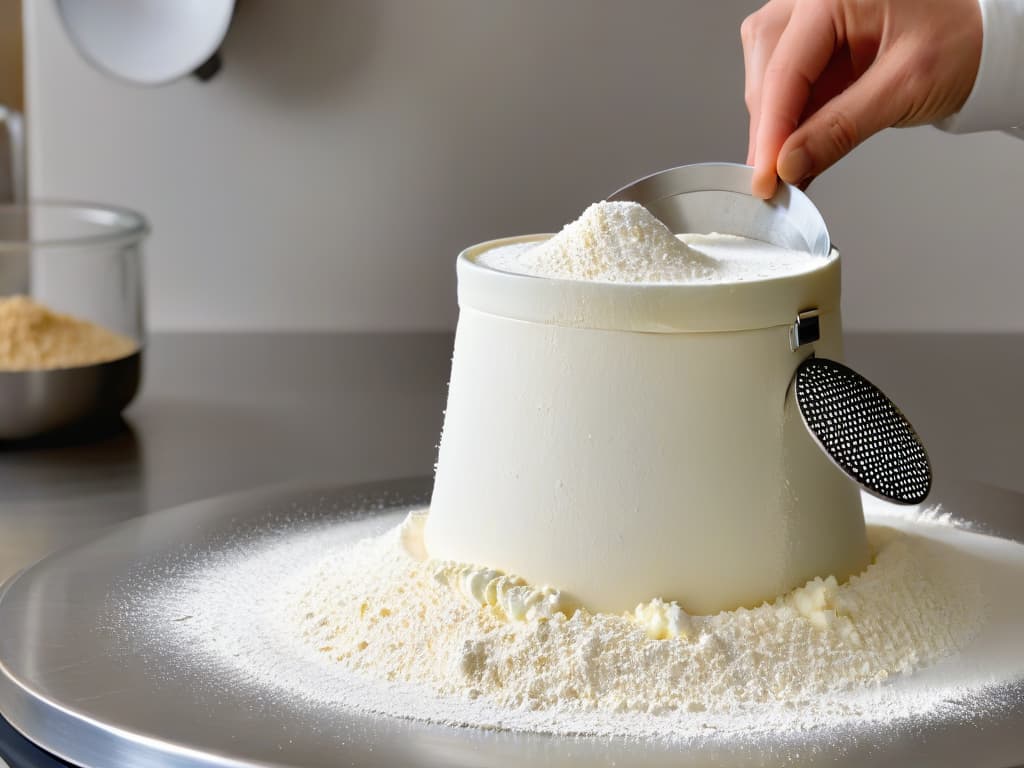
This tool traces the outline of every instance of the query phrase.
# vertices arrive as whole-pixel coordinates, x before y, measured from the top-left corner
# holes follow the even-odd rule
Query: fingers
[[[766,67],[760,99],[758,123],[754,154],[755,166],[752,189],[754,195],[768,199],[774,193],[777,185],[776,172],[779,153],[784,143],[798,125],[809,99],[812,87],[827,66],[837,47],[836,27],[830,12],[829,4],[820,0],[812,0],[795,8]]]
[[[756,139],[759,119],[762,87],[765,70],[779,39],[789,20],[794,0],[773,0],[745,19],[740,30],[744,56],[745,74],[744,98],[750,116],[747,160],[747,164],[754,164]]]
[[[835,53],[823,72],[812,86],[809,97],[801,118],[801,123],[808,118],[845,89],[856,79],[855,68],[847,48],[843,47]]]
[[[752,193],[766,199],[776,192],[778,177],[803,187],[874,133],[893,125],[923,124],[953,113],[967,100],[978,66],[982,44],[977,5],[973,0],[900,2],[885,0],[773,0],[744,23],[743,38],[747,85],[745,95],[751,118],[747,161],[753,165]],[[770,21],[783,24],[781,31],[769,26]],[[777,9],[789,2],[785,15]]]
[[[789,136],[779,154],[778,174],[785,182],[799,184],[815,177],[835,163],[868,137],[900,121],[907,107],[900,81],[900,69],[891,55],[872,64],[862,76],[820,108]]]

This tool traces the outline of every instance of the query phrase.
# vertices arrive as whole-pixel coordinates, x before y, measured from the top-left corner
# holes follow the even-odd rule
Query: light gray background
[[[591,202],[638,175],[679,163],[744,159],[746,135],[738,25],[758,3],[733,0],[493,0],[243,0],[226,43],[224,72],[208,85],[188,80],[152,90],[122,84],[95,72],[77,55],[60,26],[52,0],[25,3],[31,183],[35,195],[115,202],[139,208],[152,219],[148,281],[150,323],[157,329],[443,329],[456,319],[453,259],[460,247],[492,237],[556,229]],[[999,134],[955,138],[924,127],[877,137],[811,188],[845,257],[846,327],[861,329],[1024,330],[1021,185],[1024,180],[1024,143]]]

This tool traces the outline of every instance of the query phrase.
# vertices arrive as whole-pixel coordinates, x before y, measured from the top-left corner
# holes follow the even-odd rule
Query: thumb
[[[806,119],[787,139],[780,151],[777,172],[783,180],[793,184],[798,184],[819,175],[872,135],[899,122],[906,110],[899,81],[899,70],[891,61],[881,60],[871,65],[863,75]]]

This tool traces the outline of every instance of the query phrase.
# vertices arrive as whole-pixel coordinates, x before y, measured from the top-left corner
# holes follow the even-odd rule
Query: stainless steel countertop
[[[82,541],[106,525],[144,513],[227,492],[302,479],[327,479],[339,483],[431,474],[442,417],[451,352],[450,334],[157,334],[149,344],[142,395],[126,413],[123,428],[100,439],[71,444],[0,445],[0,582],[51,551]],[[973,480],[1024,493],[1024,400],[1024,335],[894,334],[850,334],[847,340],[847,360],[902,405],[929,446],[938,483],[945,477]]]

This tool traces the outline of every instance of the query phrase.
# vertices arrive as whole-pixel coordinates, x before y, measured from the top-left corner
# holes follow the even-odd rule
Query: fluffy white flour
[[[415,559],[401,539],[417,537],[421,522],[412,516],[402,526],[361,542],[337,557],[329,557],[309,576],[309,589],[297,600],[290,620],[313,648],[344,667],[388,679],[424,683],[445,694],[484,698],[503,707],[537,709],[551,708],[654,713],[676,710],[725,712],[745,704],[797,705],[817,695],[883,681],[891,676],[906,674],[957,651],[976,633],[984,612],[977,584],[947,572],[941,555],[926,542],[881,527],[872,530],[877,557],[864,573],[839,586],[833,578],[817,579],[772,603],[706,617],[677,617],[669,633],[665,616],[673,606],[658,602],[623,616],[590,613],[564,605],[556,590],[531,588],[519,579],[493,571]]]
[[[591,281],[645,283],[650,282],[681,283],[710,278],[714,273],[715,261],[691,249],[642,206],[631,202],[598,202],[589,206],[577,220],[565,226],[557,235],[533,247],[500,249],[483,254],[481,262],[498,268],[537,276]]]
[[[598,202],[589,206],[580,217],[547,240],[515,242],[487,250],[477,256],[478,263],[498,270],[548,278],[635,284],[687,284],[741,282],[801,273],[821,266],[823,259],[803,252],[790,250],[750,238],[718,233],[686,233],[675,235],[643,206],[630,202]]]

